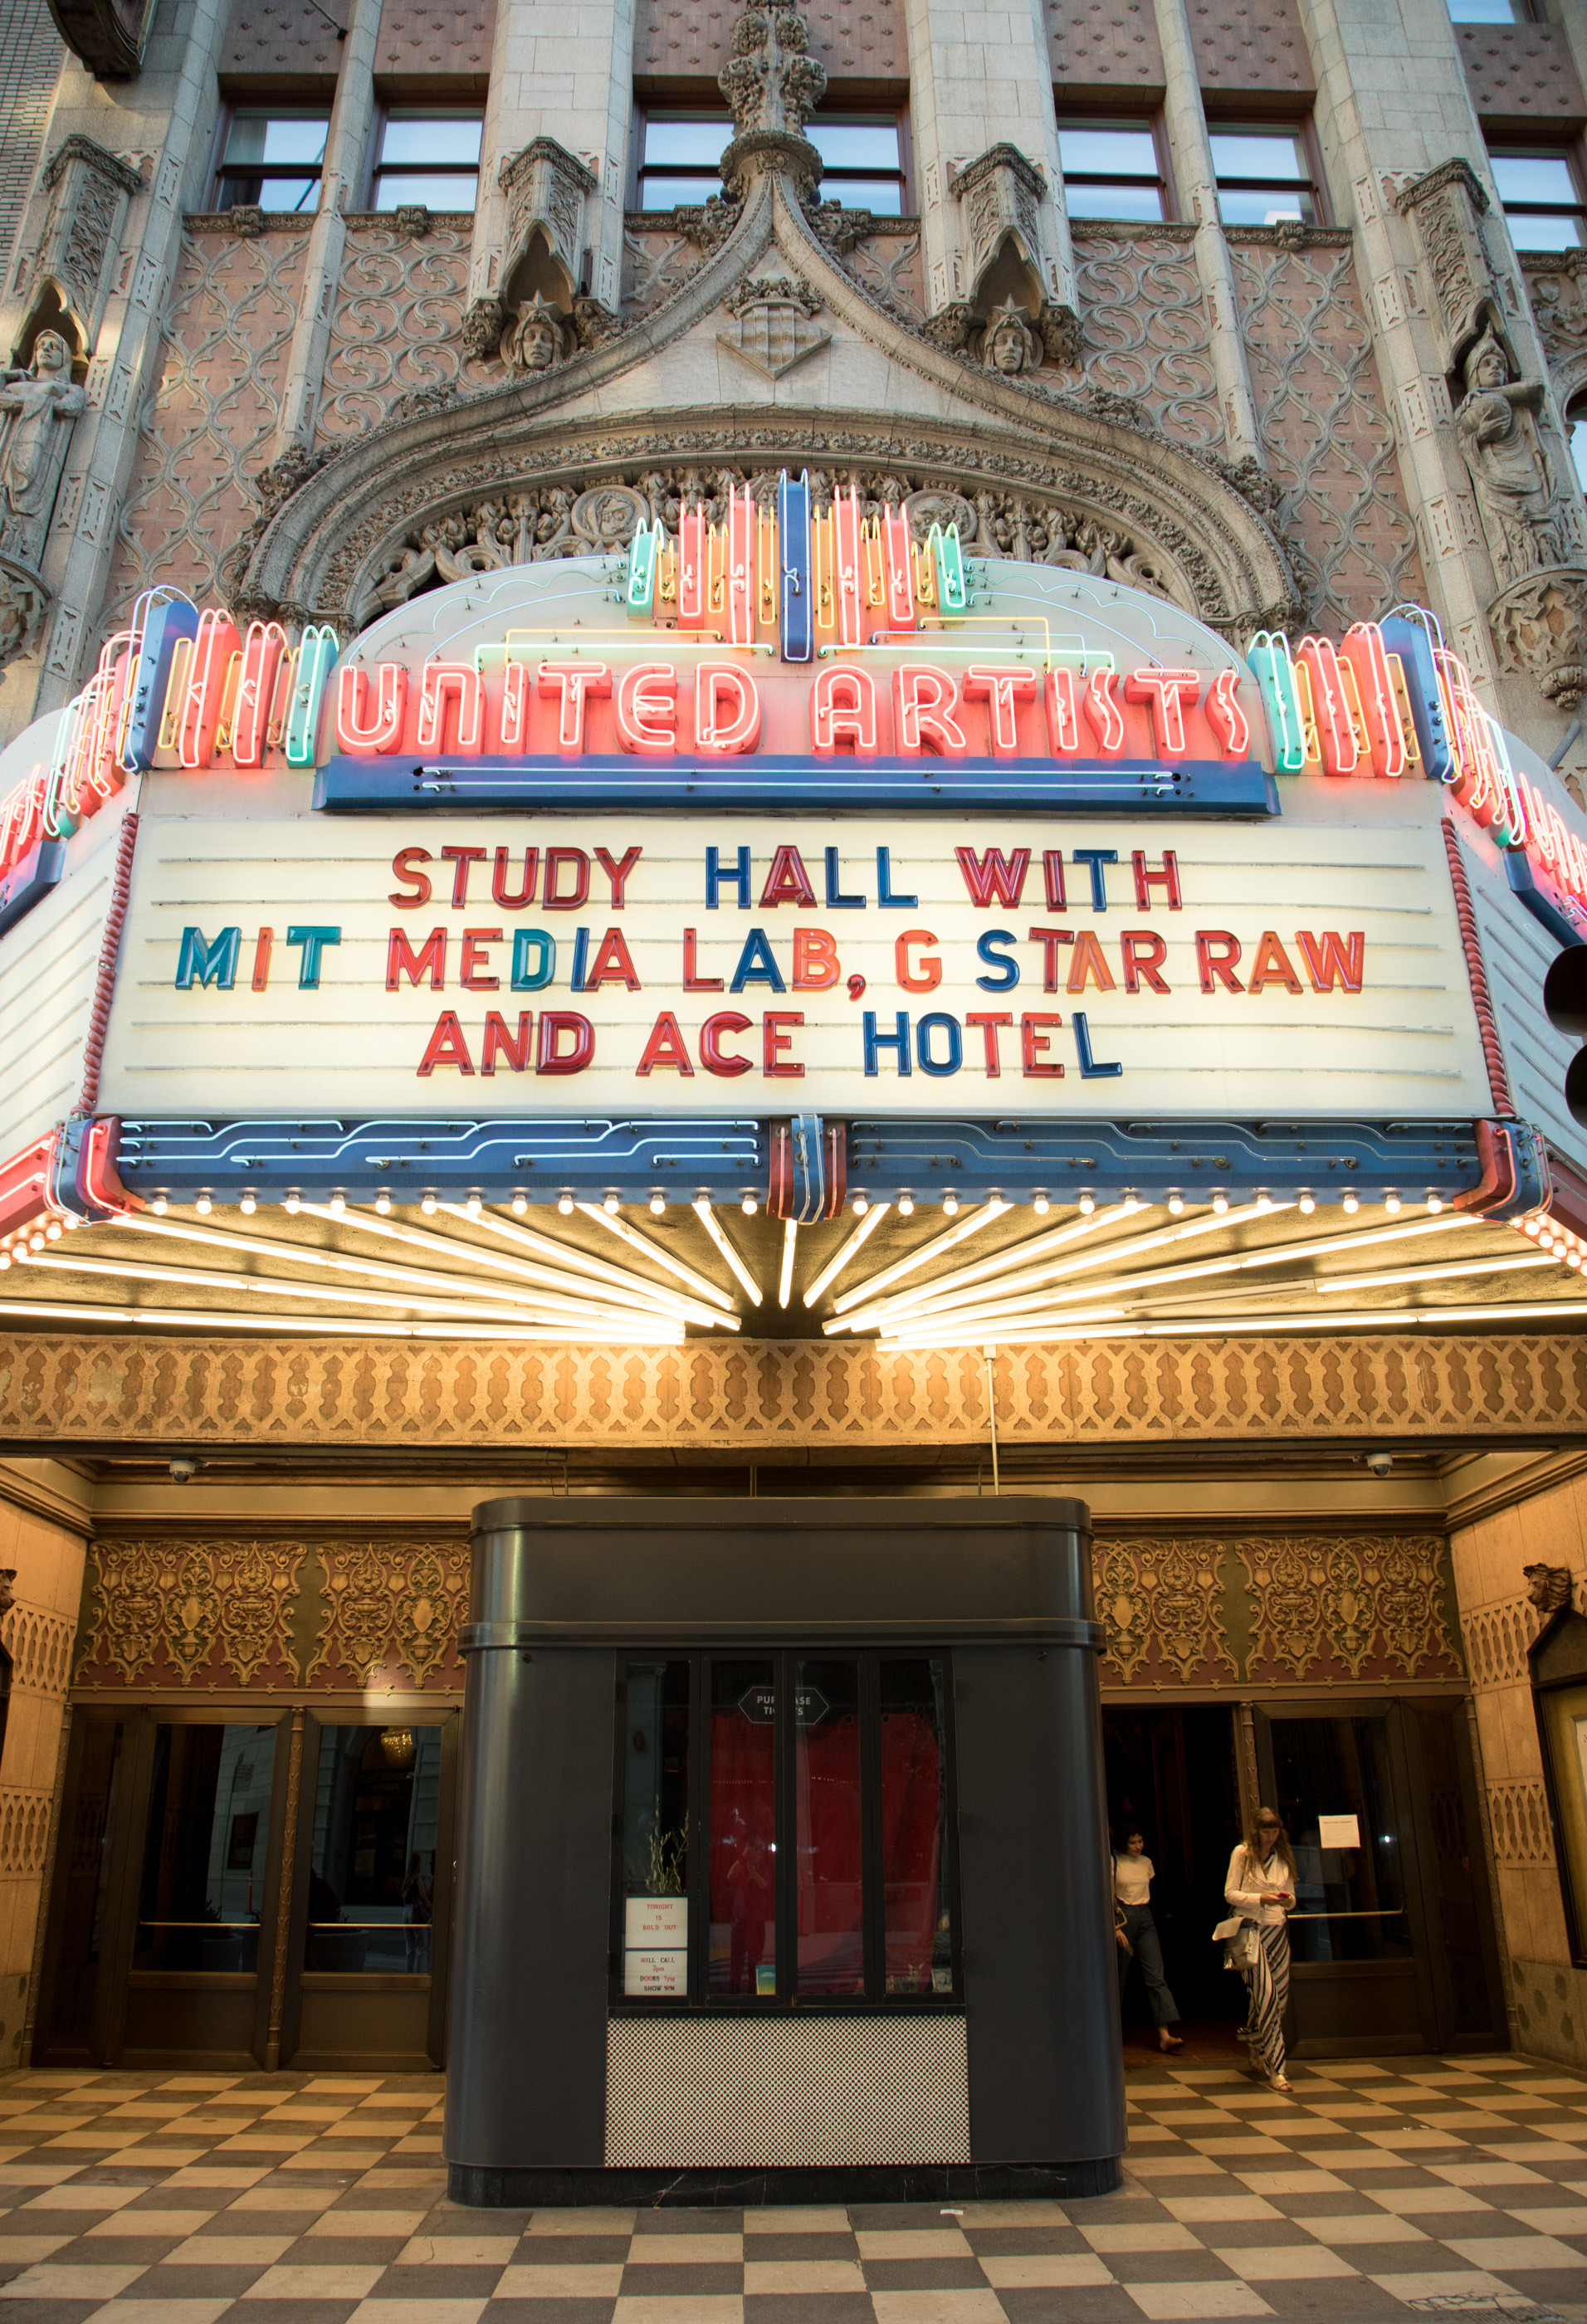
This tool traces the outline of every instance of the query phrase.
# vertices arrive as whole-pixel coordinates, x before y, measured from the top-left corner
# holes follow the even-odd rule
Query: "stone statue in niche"
[[[531,374],[542,374],[567,359],[569,329],[560,312],[538,292],[519,308],[516,321],[502,335],[501,352],[509,367]]]
[[[85,391],[71,381],[71,351],[61,334],[44,330],[37,339],[30,368],[8,373],[0,387],[0,547],[35,565],[42,551],[56,486],[66,455],[73,422],[87,404]]]
[[[1544,380],[1518,378],[1507,350],[1490,328],[1472,346],[1462,365],[1465,392],[1454,413],[1458,436],[1482,515],[1489,546],[1501,584],[1508,585],[1542,568],[1573,563],[1581,556],[1577,530],[1543,443],[1536,419],[1546,394]]]
[[[1572,1576],[1569,1567],[1537,1563],[1523,1567],[1523,1577],[1527,1585],[1527,1596],[1532,1605],[1545,1617],[1572,1602]]]
[[[993,311],[985,327],[982,342],[982,362],[986,368],[1007,379],[1026,378],[1039,366],[1044,350],[1040,336],[1031,328],[1022,309],[1011,297]]]

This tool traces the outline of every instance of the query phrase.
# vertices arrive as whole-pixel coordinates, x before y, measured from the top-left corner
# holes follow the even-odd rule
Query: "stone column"
[[[1010,228],[1028,245],[1047,305],[1072,318],[1075,309],[1075,265],[1063,192],[1047,27],[1041,0],[970,0],[946,10],[928,0],[908,0],[911,122],[918,198],[921,209],[927,305],[934,317],[972,303]],[[1046,182],[1040,189],[1028,172],[1032,168]]]
[[[312,446],[332,318],[346,246],[345,210],[355,205],[365,171],[374,109],[374,64],[383,0],[354,0],[327,140],[318,207],[306,253],[300,305],[289,353],[271,466],[294,452],[308,453]]]
[[[591,0],[573,15],[557,0],[501,0],[497,11],[469,281],[470,320],[465,330],[475,353],[494,350],[494,336],[480,318],[505,288],[503,276],[513,262],[509,191],[501,182],[501,171],[540,138],[552,140],[587,171],[594,186],[577,181],[583,211],[577,232],[567,241],[573,253],[573,296],[578,297],[581,252],[590,251],[588,296],[613,316],[619,302],[632,96],[633,0]]]
[[[1587,570],[1582,571],[1564,682],[1540,651],[1534,669],[1496,638],[1488,608],[1508,580],[1498,530],[1482,510],[1456,419],[1467,358],[1490,317],[1508,343],[1510,383],[1535,396],[1516,420],[1556,480],[1552,509],[1539,508],[1537,566],[1567,571],[1587,558],[1579,494],[1521,276],[1492,184],[1486,151],[1444,0],[1392,0],[1368,14],[1330,0],[1304,0],[1318,93],[1317,124],[1338,214],[1356,230],[1358,265],[1432,603],[1490,707],[1546,755],[1557,743],[1573,705],[1567,669],[1582,661],[1582,622],[1587,615]]]
[[[1213,323],[1212,357],[1217,381],[1229,457],[1262,456],[1255,400],[1247,366],[1233,265],[1221,224],[1212,152],[1200,91],[1198,72],[1185,0],[1154,0],[1165,77],[1165,117],[1174,172],[1185,213],[1196,227],[1194,247],[1197,273]]]
[[[174,24],[162,22],[147,46],[143,73],[132,81],[101,86],[69,57],[63,69],[42,151],[50,157],[74,134],[123,157],[135,152],[143,190],[132,198],[121,242],[121,259],[88,353],[87,408],[76,420],[42,569],[52,599],[37,684],[30,689],[23,668],[10,673],[5,690],[5,732],[14,733],[29,718],[62,705],[76,691],[97,651],[97,617],[109,569],[115,524],[136,452],[138,416],[158,371],[162,344],[161,319],[180,255],[182,212],[201,206],[218,108],[217,69],[227,19],[227,0],[198,0]],[[46,230],[49,194],[40,181],[16,243],[20,254],[37,249]],[[25,291],[20,311],[14,300],[5,319],[13,333],[25,323]]]

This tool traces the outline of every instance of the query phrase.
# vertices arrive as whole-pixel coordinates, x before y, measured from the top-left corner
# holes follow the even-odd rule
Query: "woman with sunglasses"
[[[1250,2044],[1254,2066],[1276,2090],[1289,2092],[1292,2087],[1287,2076],[1282,2023],[1288,1995],[1290,1959],[1287,1918],[1295,1903],[1296,1865],[1283,1823],[1270,1808],[1262,1806],[1246,1839],[1232,1850],[1224,1893],[1231,1910],[1255,1924],[1251,1958],[1242,1969],[1249,1997],[1248,2021],[1241,2035]]]

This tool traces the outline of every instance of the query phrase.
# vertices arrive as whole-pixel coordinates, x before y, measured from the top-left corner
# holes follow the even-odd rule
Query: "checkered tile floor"
[[[1274,2095],[1232,2067],[1130,2067],[1131,2143],[1123,2191],[1098,2200],[715,2211],[467,2211],[445,2199],[438,2079],[25,2072],[0,2078],[0,2324],[1138,2324],[1144,2319],[1266,2316],[1373,2319],[1453,2312],[1587,2324],[1587,2080],[1509,2057],[1295,2068],[1295,2098]]]

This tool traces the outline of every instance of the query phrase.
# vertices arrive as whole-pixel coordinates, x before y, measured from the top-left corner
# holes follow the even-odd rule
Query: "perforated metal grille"
[[[969,2161],[966,2027],[962,2017],[796,2020],[617,2019],[609,2023],[605,2147],[606,2164],[660,2168],[941,2163]]]

